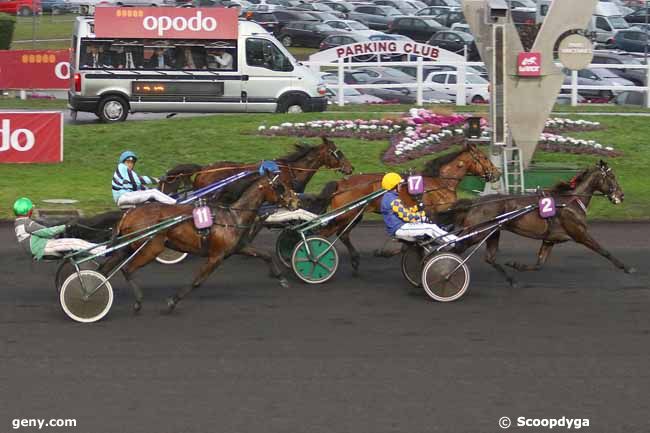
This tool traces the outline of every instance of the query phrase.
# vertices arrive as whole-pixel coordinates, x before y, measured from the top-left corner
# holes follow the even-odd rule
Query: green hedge
[[[10,49],[11,44],[12,40],[16,21],[15,17],[8,15],[9,14],[0,13],[0,50],[6,50]]]

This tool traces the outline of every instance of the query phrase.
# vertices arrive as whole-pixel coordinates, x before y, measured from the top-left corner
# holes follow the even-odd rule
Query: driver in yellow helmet
[[[418,205],[411,207],[407,207],[401,200],[398,193],[404,182],[402,178],[398,173],[386,173],[382,180],[382,188],[387,191],[382,198],[380,210],[384,220],[388,234],[393,237],[409,241],[413,241],[416,237],[427,236],[433,238],[440,238],[444,242],[452,242],[458,239],[455,235],[449,233],[441,228],[437,225],[429,222],[424,211],[419,209]]]

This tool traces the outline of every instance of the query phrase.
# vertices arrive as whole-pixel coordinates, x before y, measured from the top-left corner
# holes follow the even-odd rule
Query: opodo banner
[[[69,69],[70,51],[66,50],[32,50],[0,51],[0,88],[5,89],[67,89],[70,85],[70,73]]]
[[[98,7],[95,11],[95,36],[102,38],[154,38],[177,39],[238,39],[238,8],[158,8],[154,7],[134,8]]]
[[[0,112],[0,163],[55,163],[63,161],[63,112],[42,112]]]

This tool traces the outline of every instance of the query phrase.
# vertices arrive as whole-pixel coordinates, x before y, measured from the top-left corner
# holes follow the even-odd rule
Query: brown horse
[[[294,152],[284,157],[275,160],[281,169],[281,180],[292,186],[294,191],[301,193],[319,168],[324,167],[337,170],[346,175],[353,173],[353,167],[343,153],[334,142],[322,136],[322,145],[312,146],[297,144]],[[161,181],[160,190],[167,193],[175,192],[181,186],[197,189],[238,173],[242,171],[256,168],[260,163],[246,163],[227,161],[221,161],[205,166],[190,164],[179,165],[168,171]],[[194,181],[190,179],[195,175]]]
[[[482,151],[473,144],[469,144],[462,149],[428,162],[422,172],[424,183],[424,193],[422,197],[422,202],[427,212],[437,212],[448,209],[457,201],[456,191],[462,179],[469,173],[483,177],[489,181],[498,180],[501,174],[498,169]],[[333,181],[337,184],[335,189],[330,184],[325,187],[333,190],[330,203],[331,208],[336,209],[380,189],[384,173],[354,175],[339,181]],[[350,235],[352,228],[362,220],[363,215],[353,222],[356,212],[350,212],[342,216],[320,231],[320,235],[326,237],[336,234],[341,236],[341,240],[347,248],[349,252],[353,269],[358,270],[360,259],[359,254],[351,242]],[[365,212],[379,212],[382,198],[378,198],[369,204]],[[415,204],[412,197],[405,191],[400,194],[404,202],[411,205]],[[396,252],[382,252],[382,256],[391,256],[399,253],[398,249]],[[353,226],[349,230],[341,235],[342,230],[352,222]]]
[[[561,183],[545,193],[554,198],[557,208],[556,216],[546,220],[536,212],[529,213],[504,225],[503,229],[524,237],[542,240],[536,265],[528,265],[515,262],[505,264],[519,271],[538,271],[546,262],[554,245],[572,240],[585,246],[609,260],[617,267],[628,273],[634,273],[634,268],[628,267],[606,250],[588,233],[587,220],[587,210],[595,191],[604,194],[614,204],[619,204],[624,200],[624,195],[611,168],[601,160],[596,166],[586,170],[567,183]],[[438,216],[443,222],[453,223],[458,227],[471,228],[505,213],[521,209],[529,205],[538,203],[541,197],[535,194],[525,196],[488,196],[473,200],[462,200],[451,210]],[[500,233],[496,232],[487,239],[485,260],[507,279],[512,286],[516,285],[515,281],[496,260]],[[456,252],[460,252],[484,239],[487,233],[466,240],[458,247]]]
[[[223,260],[250,247],[246,245],[244,237],[257,217],[260,206],[266,202],[294,208],[298,205],[297,195],[277,175],[272,179],[266,176],[258,176],[249,185],[240,198],[229,206],[224,206],[214,202],[211,206],[214,217],[214,223],[205,236],[198,232],[190,219],[161,232],[151,239],[122,270],[127,281],[133,290],[136,298],[134,308],[137,312],[141,308],[142,292],[132,279],[132,273],[153,261],[165,248],[167,242],[176,250],[196,255],[207,256],[207,261],[202,267],[190,286],[180,290],[167,301],[167,311],[171,312],[179,301],[194,289],[200,286]],[[122,236],[180,215],[187,216],[192,215],[194,205],[167,205],[152,203],[137,207],[127,212],[119,223],[117,232]],[[130,251],[125,251],[109,261],[108,268],[114,265]],[[271,270],[282,284],[287,284],[276,265]],[[128,250],[135,251],[143,242],[139,242],[128,246]]]

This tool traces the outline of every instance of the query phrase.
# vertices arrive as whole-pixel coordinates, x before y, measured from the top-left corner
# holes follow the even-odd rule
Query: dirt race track
[[[577,245],[556,246],[545,272],[517,275],[522,287],[512,290],[479,257],[471,260],[472,284],[467,296],[454,304],[433,303],[409,292],[399,270],[399,261],[373,258],[371,252],[385,240],[382,227],[369,223],[353,233],[363,255],[360,275],[353,276],[346,254],[342,254],[342,267],[334,280],[324,286],[306,286],[293,278],[290,289],[281,288],[259,262],[233,257],[169,317],[158,314],[165,297],[190,280],[199,260],[172,267],[153,265],[135,275],[145,291],[144,309],[137,317],[130,310],[132,298],[121,276],[114,280],[118,298],[106,320],[92,325],[75,324],[63,315],[53,285],[55,264],[32,264],[18,250],[11,225],[0,225],[0,264],[3,277],[0,293],[0,432],[9,432],[14,418],[76,418],[77,428],[43,428],[48,432],[128,433],[323,432],[485,433],[502,431],[497,420],[506,415],[514,421],[510,431],[551,431],[547,428],[517,427],[517,417],[590,419],[581,431],[605,433],[642,433],[650,431],[650,270],[650,224],[593,224],[595,236],[617,256],[640,271],[628,276],[595,254]],[[534,261],[538,243],[505,235],[500,260]],[[273,237],[266,231],[256,244],[271,249]]]

